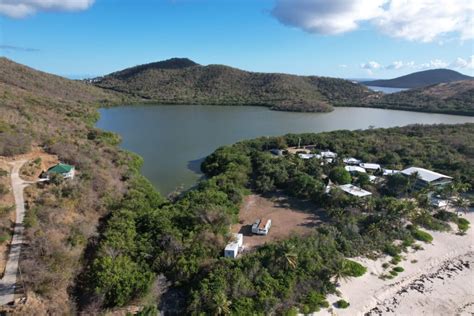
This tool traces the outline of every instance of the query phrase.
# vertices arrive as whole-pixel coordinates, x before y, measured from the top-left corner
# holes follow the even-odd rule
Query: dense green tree
[[[331,170],[329,174],[329,178],[334,182],[338,184],[346,184],[351,183],[352,179],[352,178],[349,172],[343,167],[336,167],[332,169]]]

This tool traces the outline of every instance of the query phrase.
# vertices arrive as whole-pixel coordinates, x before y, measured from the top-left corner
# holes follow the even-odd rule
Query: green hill
[[[205,66],[199,65],[187,59],[172,59],[166,61],[137,66],[113,73],[101,78],[93,79],[94,84],[99,87],[112,90],[160,104],[195,104],[228,105],[258,105],[267,106],[277,110],[321,112],[332,111],[332,105],[352,105],[366,101],[375,94],[365,87],[346,80],[331,78],[311,76],[301,76],[273,73],[258,73],[245,71],[222,65],[211,65]]]
[[[367,106],[394,109],[414,111],[431,112],[445,113],[465,115],[474,115],[474,79],[454,82],[437,84],[423,88],[414,89],[391,94],[387,94],[371,101]]]
[[[433,70],[420,71],[396,78],[388,80],[378,80],[362,82],[362,84],[370,86],[386,87],[401,88],[419,88],[424,87],[435,84],[443,83],[447,83],[456,81],[467,80],[474,80],[474,78],[449,69],[431,69]]]

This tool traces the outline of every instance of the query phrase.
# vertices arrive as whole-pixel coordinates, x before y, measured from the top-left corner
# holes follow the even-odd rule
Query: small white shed
[[[233,234],[233,238],[231,242],[225,247],[224,252],[224,256],[227,257],[232,258],[236,258],[238,254],[239,250],[243,245],[243,234]]]

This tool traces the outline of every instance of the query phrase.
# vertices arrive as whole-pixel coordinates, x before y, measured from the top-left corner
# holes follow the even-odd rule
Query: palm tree
[[[454,198],[452,202],[454,206],[455,206],[457,210],[462,211],[465,215],[469,209],[470,203],[470,201],[460,196],[458,196]]]
[[[285,270],[291,269],[295,269],[297,266],[298,260],[298,256],[294,249],[294,245],[284,245],[278,249],[277,258],[278,263],[282,265]]]
[[[232,303],[227,298],[226,294],[221,291],[219,291],[213,296],[214,310],[214,315],[229,315],[230,313],[230,307]]]
[[[350,277],[350,275],[347,262],[345,259],[342,259],[335,265],[334,276],[336,284],[337,284],[342,280],[348,280]]]

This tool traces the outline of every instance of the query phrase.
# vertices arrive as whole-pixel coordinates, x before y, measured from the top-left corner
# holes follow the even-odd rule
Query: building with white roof
[[[351,184],[344,184],[346,185],[342,185],[338,186],[341,190],[345,192],[354,196],[361,197],[369,196],[373,194],[372,193],[363,189],[358,187]]]
[[[384,176],[388,176],[400,173],[401,172],[400,170],[384,169],[383,170],[383,174]]]
[[[359,166],[367,170],[372,171],[376,171],[382,168],[381,167],[379,164],[371,163],[360,163]]]
[[[333,159],[337,157],[337,154],[328,150],[324,151],[323,151],[320,153],[323,158],[331,158]]]
[[[416,173],[417,175],[417,185],[422,187],[427,185],[438,186],[448,184],[452,182],[452,177],[447,176],[427,169],[416,167],[410,167],[401,171],[402,175],[410,176]]]
[[[302,159],[309,159],[316,158],[316,155],[314,154],[298,154],[298,158],[299,157]]]
[[[362,173],[366,173],[366,170],[364,168],[357,166],[345,166],[345,170],[346,170],[351,173],[356,172]]]
[[[349,158],[344,158],[343,161],[345,164],[350,165],[359,165],[362,161],[358,159],[351,157]]]

